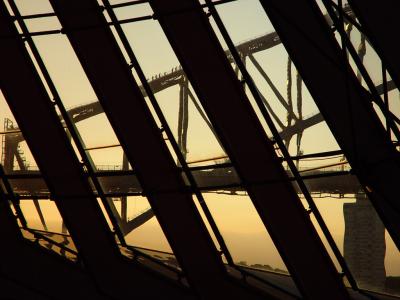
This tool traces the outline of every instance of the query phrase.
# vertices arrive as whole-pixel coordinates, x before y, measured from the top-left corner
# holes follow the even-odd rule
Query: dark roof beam
[[[3,2],[0,3],[0,35],[4,37],[0,51],[0,58],[2,69],[0,73],[0,81],[3,94],[21,129],[51,192],[58,208],[73,238],[85,265],[96,280],[97,286],[107,293],[123,300],[132,290],[132,278],[135,278],[135,292],[144,295],[155,297],[169,293],[178,297],[188,296],[177,286],[144,268],[124,261],[107,224],[100,208],[71,145],[52,103],[27,51]]]
[[[166,1],[152,0],[150,3],[166,35],[201,102],[222,143],[245,186],[262,220],[268,229],[277,247],[303,294],[312,299],[319,299],[328,297],[346,299],[347,294],[334,267],[292,186],[283,182],[271,185],[258,184],[270,180],[285,179],[286,175],[246,95],[213,31],[205,14],[197,1],[179,0]],[[277,196],[281,201],[267,201]],[[334,294],[327,295],[326,290],[334,291]],[[283,221],[291,219],[290,226]],[[285,218],[281,218],[281,213],[285,211]]]
[[[393,41],[397,39],[396,30],[398,27],[398,13],[400,9],[400,1],[394,0],[370,1],[348,0],[357,18],[361,24],[363,31],[367,36],[369,41],[372,45],[380,57],[384,65],[387,69],[398,87],[400,87],[400,45]]]
[[[251,293],[228,281],[222,260],[210,237],[191,196],[191,190],[186,187],[182,177],[162,137],[162,132],[157,126],[145,101],[139,87],[136,83],[117,43],[96,1],[86,1],[82,2],[59,0],[51,0],[53,7],[72,45],[125,152],[127,157],[133,164],[139,180],[157,218],[174,252],[192,287],[203,297],[212,297],[226,295],[227,297],[240,295],[244,298],[252,297]],[[86,30],[73,30],[82,27],[91,28]],[[75,11],[86,12],[79,14]]]
[[[371,104],[371,95],[359,83],[316,3],[310,0],[289,1],[289,0],[260,1],[297,68],[338,143],[359,179],[369,195],[372,202],[397,246],[400,247],[400,203],[398,199],[398,183],[400,179],[400,164],[397,152],[389,139],[380,121]]]

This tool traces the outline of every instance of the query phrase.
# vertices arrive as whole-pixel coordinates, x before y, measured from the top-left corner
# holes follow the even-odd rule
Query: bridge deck
[[[357,194],[360,190],[360,185],[356,177],[349,174],[348,175],[334,176],[337,172],[333,170],[322,171],[320,170],[315,170],[302,173],[306,176],[305,182],[311,193],[348,194]],[[243,191],[240,180],[232,167],[227,167],[223,168],[219,168],[203,171],[192,171],[198,185],[203,191],[214,190],[228,191],[232,193]],[[101,173],[105,175],[99,178],[105,194],[112,196],[117,196],[125,194],[134,196],[142,193],[141,189],[135,174],[133,172],[119,171],[109,171]],[[43,198],[49,198],[50,194],[39,171],[15,171],[9,175],[11,184],[15,192],[24,198],[36,197]],[[296,184],[293,185],[299,194],[300,191]]]

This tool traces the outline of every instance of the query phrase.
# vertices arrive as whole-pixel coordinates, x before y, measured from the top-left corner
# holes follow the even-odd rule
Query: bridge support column
[[[18,144],[13,141],[14,140],[7,135],[5,136],[3,152],[4,150],[4,160],[3,162],[4,170],[8,173],[14,170],[14,161],[15,155],[17,151]]]
[[[365,194],[357,194],[355,203],[346,203],[343,208],[344,212],[345,224],[344,249],[344,256],[352,273],[357,281],[358,285],[362,288],[383,291],[385,286],[386,275],[384,262],[386,246],[385,243],[385,228],[377,213]]]
[[[178,131],[178,143],[183,155],[185,159],[187,155],[187,142],[188,120],[189,115],[188,106],[188,88],[189,90],[188,80],[184,77],[180,85],[179,100],[179,108]]]

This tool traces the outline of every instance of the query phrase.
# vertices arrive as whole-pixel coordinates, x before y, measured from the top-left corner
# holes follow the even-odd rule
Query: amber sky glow
[[[206,200],[236,261],[245,261],[251,264],[257,263],[268,264],[275,268],[285,268],[270,238],[267,234],[248,197],[210,194],[205,194]],[[55,83],[64,105],[68,108],[95,101],[97,98],[65,35],[53,35],[33,38]],[[155,19],[122,26],[148,78],[159,73],[167,72],[179,64],[160,27]],[[235,44],[274,31],[257,0],[240,0],[219,6],[219,10]],[[194,107],[190,104],[189,111],[188,161],[217,157],[225,154],[222,150]],[[102,114],[81,122],[77,126],[87,147],[93,147],[117,144],[118,141],[106,117]],[[283,46],[281,45],[255,55],[284,97],[286,97],[286,72],[287,54]],[[324,198],[316,201],[340,249],[343,249],[344,222],[343,217],[343,203],[355,201],[352,199],[344,199]],[[310,153],[339,149],[325,122],[305,131],[302,144],[303,153]],[[128,236],[128,241],[135,245],[169,251],[169,247],[155,218]],[[178,104],[178,88],[174,87],[155,95],[159,102],[172,129],[176,135]],[[120,147],[89,152],[96,165],[122,165],[122,151]],[[282,120],[286,120],[286,113],[280,106],[265,82],[249,62],[248,68],[260,90],[271,103]],[[400,256],[391,239],[387,237],[387,245],[386,270],[388,275],[400,276]],[[18,0],[17,3],[23,15],[53,11],[46,0]],[[29,30],[36,31],[61,28],[56,18],[29,20]],[[52,230],[59,231],[61,227],[60,219],[53,202],[45,201],[43,206]],[[119,19],[150,14],[151,10],[147,4],[117,10]],[[302,113],[306,116],[316,114],[318,110],[303,84],[304,109]],[[33,205],[27,203],[22,206],[33,226],[40,226]],[[144,199],[130,202],[129,212],[132,217],[148,205]],[[0,119],[13,118],[0,93]],[[367,67],[371,70],[376,69],[377,62],[372,55],[366,58]],[[22,147],[31,165],[35,164],[27,146]],[[303,163],[302,167],[325,164],[331,162],[312,162]],[[391,102],[397,101],[397,92],[389,94]],[[293,139],[290,149],[292,155],[296,155]],[[133,137],[138,129],[132,128]],[[266,201],[279,201],[279,199],[266,199]],[[376,75],[376,81],[380,83],[380,78]],[[296,97],[294,85],[293,97]],[[290,219],[286,225],[290,227]],[[30,102],[35,99],[25,99]]]

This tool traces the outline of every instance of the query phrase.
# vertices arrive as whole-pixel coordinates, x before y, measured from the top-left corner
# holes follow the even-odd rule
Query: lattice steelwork
[[[310,0],[287,1],[241,0],[85,0],[81,1],[59,0],[5,0],[0,2],[0,116],[3,120],[0,174],[0,238],[0,298],[35,299],[85,297],[96,299],[160,298],[187,299],[393,299],[400,295],[400,208],[398,198],[399,167],[398,146],[400,117],[397,45],[391,39],[399,4],[392,0],[382,2]]]

